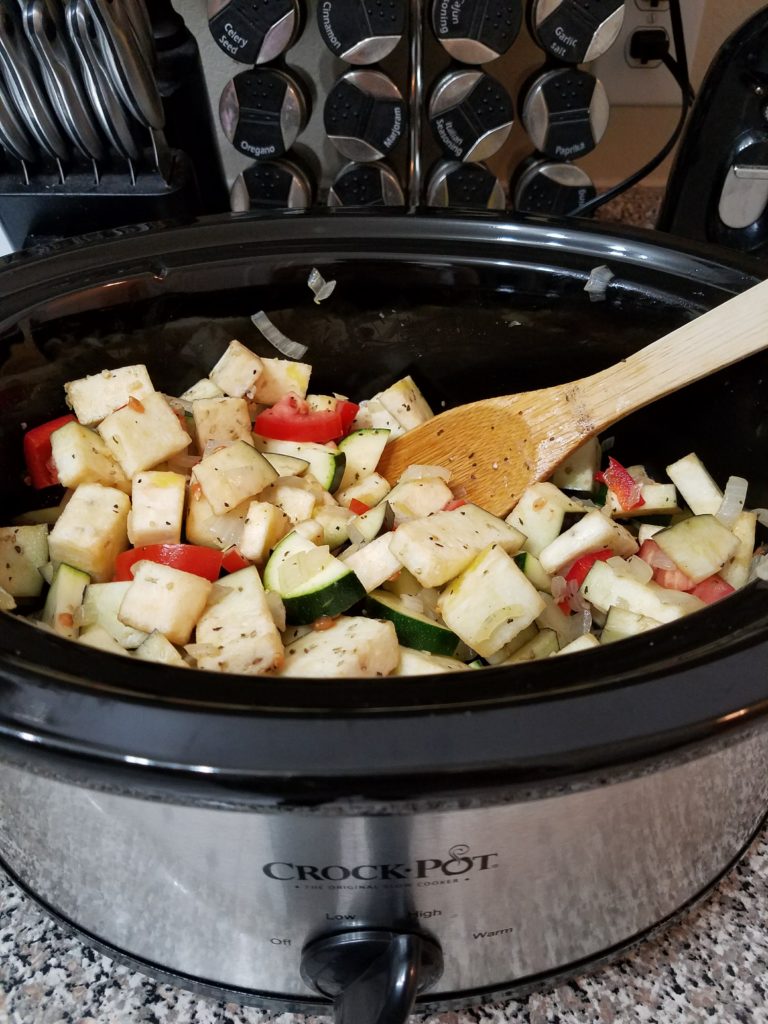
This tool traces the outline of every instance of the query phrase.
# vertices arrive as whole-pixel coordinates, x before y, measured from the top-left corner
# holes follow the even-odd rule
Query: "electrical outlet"
[[[636,63],[628,56],[632,34],[641,29],[663,28],[671,41],[672,31],[668,0],[625,0],[625,16],[620,34],[608,51],[591,64],[590,71],[602,81],[612,106],[680,106],[680,89],[668,69],[662,64],[643,66]],[[681,4],[687,56],[690,68],[696,49],[706,0],[684,0]]]

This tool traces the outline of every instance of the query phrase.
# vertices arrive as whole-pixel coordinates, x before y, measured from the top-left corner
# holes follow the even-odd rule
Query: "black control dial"
[[[340,153],[350,160],[361,162],[379,160],[390,152],[404,134],[407,120],[405,103],[397,86],[385,75],[377,70],[349,70],[337,80],[327,97],[324,109],[324,121],[325,131]]]
[[[450,72],[437,81],[429,100],[428,115],[434,134],[447,156],[463,161],[481,161],[487,159],[501,147],[509,135],[513,122],[513,108],[511,99],[500,83],[484,72],[472,70]]]
[[[251,209],[307,209],[312,202],[313,190],[312,185],[306,172],[294,162],[286,160],[270,160],[257,163],[248,168],[234,180],[230,194],[232,211],[241,212]]]
[[[426,201],[428,206],[464,209],[482,209],[503,210],[505,206],[504,190],[498,179],[482,164],[453,161],[441,161],[434,169],[427,184]]]
[[[317,18],[320,36],[333,54],[346,62],[357,65],[367,65],[381,60],[394,50],[405,32],[406,24],[406,0],[317,0]]]
[[[238,61],[249,65],[266,63],[283,53],[292,43],[298,28],[299,20],[298,0],[208,0],[208,13],[210,30],[219,47],[231,57]]]
[[[615,41],[621,29],[625,10],[625,0],[531,0],[529,10],[529,29],[535,41],[548,53],[564,62],[576,64],[589,62],[601,56]]]
[[[596,190],[588,174],[581,168],[572,164],[532,157],[524,161],[513,178],[510,189],[513,208],[520,212],[542,214],[569,215],[596,195]]]
[[[219,112],[222,128],[226,136],[238,151],[256,159],[268,159],[281,156],[288,150],[306,123],[307,107],[303,91],[296,79],[285,72],[271,68],[246,70],[237,75],[225,86],[220,99]]]
[[[399,180],[392,169],[383,163],[368,163],[362,164],[350,163],[340,171],[329,190],[327,203],[331,207],[398,207],[404,205],[405,199]]]
[[[563,160],[576,159],[592,151],[603,136],[608,122],[609,104],[606,92],[601,82],[588,72],[573,68],[559,68],[538,75],[528,82],[521,94],[520,117],[534,147],[546,156]]]
[[[520,0],[464,0],[460,4],[453,0],[432,0],[431,18],[434,34],[449,54],[457,60],[470,64],[482,64],[496,59],[508,50],[518,35],[522,19],[522,9]]]

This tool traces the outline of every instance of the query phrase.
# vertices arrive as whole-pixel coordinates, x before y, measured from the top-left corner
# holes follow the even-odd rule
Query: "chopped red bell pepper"
[[[735,588],[731,585],[718,574],[714,574],[695,585],[690,592],[703,601],[708,604],[712,603],[735,592]]]
[[[155,562],[214,581],[218,579],[222,566],[223,557],[221,550],[195,545],[179,543],[180,544],[157,544],[128,549],[116,557],[113,581],[129,581],[133,579],[132,567],[136,562],[147,560]]]
[[[369,511],[371,507],[366,503],[354,498],[351,498],[349,504],[349,510],[357,515],[361,515]]]
[[[457,509],[467,504],[466,499],[453,499],[448,501],[442,508],[443,511],[452,511]]]
[[[222,570],[228,573],[233,573],[245,568],[249,567],[252,563],[241,554],[237,547],[233,546],[224,551],[221,566]]]
[[[42,424],[26,432],[23,439],[23,448],[27,470],[32,486],[37,489],[49,487],[59,483],[58,474],[52,460],[51,434],[62,426],[77,419],[74,415],[69,414]]]
[[[306,401],[293,393],[284,396],[271,407],[258,414],[254,423],[255,432],[261,436],[279,440],[300,441],[323,443],[341,438],[346,434],[357,413],[358,406],[343,399],[337,400],[335,409],[323,410],[312,410]]]
[[[588,553],[575,560],[564,577],[566,584],[574,583],[580,588],[589,572],[596,561],[605,561],[616,553],[610,548],[605,548],[597,551]],[[566,615],[571,609],[569,600],[565,599],[557,604]]]
[[[595,480],[600,483],[605,483],[615,496],[623,511],[628,511],[641,506],[645,504],[639,484],[631,475],[615,458],[609,457],[609,464],[607,469],[595,474]]]

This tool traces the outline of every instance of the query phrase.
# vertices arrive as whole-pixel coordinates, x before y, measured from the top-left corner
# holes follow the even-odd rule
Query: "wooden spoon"
[[[466,499],[500,516],[509,512],[528,485],[546,478],[581,444],[625,416],[670,393],[768,347],[768,281],[763,281],[680,327],[611,367],[585,378],[540,390],[491,398],[447,410],[388,444],[376,469],[393,484],[410,464],[440,465],[450,470],[453,485],[464,487]],[[702,432],[712,426],[702,422]]]

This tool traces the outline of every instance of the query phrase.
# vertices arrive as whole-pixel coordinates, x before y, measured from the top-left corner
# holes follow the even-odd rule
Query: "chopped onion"
[[[279,575],[282,586],[289,592],[297,589],[309,579],[319,573],[328,563],[331,557],[328,546],[314,548],[310,551],[300,552],[284,561],[279,569]]]
[[[729,529],[733,527],[745,504],[748,486],[748,481],[744,478],[737,476],[729,476],[720,506],[715,515],[720,522]]]
[[[764,580],[768,580],[768,555],[762,554],[753,559],[750,570],[750,580],[756,577]]]
[[[653,570],[649,564],[638,556],[633,554],[626,560],[627,575],[631,576],[643,583],[650,582],[653,576]]]
[[[222,550],[238,545],[241,539],[244,526],[244,520],[238,516],[230,517],[226,515],[221,516],[213,515],[202,524],[202,529],[212,533]]]
[[[448,482],[451,476],[450,471],[444,467],[436,465],[424,465],[414,464],[407,467],[405,471],[399,476],[399,482],[404,482],[408,480],[431,478],[440,478]]]
[[[401,594],[399,597],[400,601],[405,608],[419,614],[424,614],[424,607],[420,596],[408,594]]]
[[[613,449],[615,442],[615,435],[610,435],[601,441],[600,448],[601,446],[601,453],[604,454],[608,452]]]
[[[273,620],[279,632],[285,631],[286,626],[286,613],[283,601],[279,593],[268,589],[265,593],[266,602]]]
[[[201,461],[201,456],[183,453],[170,457],[167,463],[169,470],[174,471],[178,471],[186,475],[187,471],[191,469]]]
[[[335,288],[336,284],[336,280],[326,281],[316,268],[312,268],[307,282],[309,287],[313,292],[315,297],[314,302],[318,304],[331,295]]]
[[[293,341],[285,336],[271,321],[264,311],[259,311],[251,317],[252,322],[262,334],[281,354],[290,359],[301,359],[307,352],[308,346]]]
[[[203,451],[202,456],[204,458],[210,455],[217,450],[228,447],[235,443],[233,440],[225,440],[213,438],[206,441]]]
[[[184,650],[195,662],[201,657],[213,657],[221,654],[224,648],[208,643],[191,643],[184,646]]]
[[[614,276],[613,272],[606,265],[601,265],[592,269],[584,289],[589,295],[591,301],[599,301],[604,299],[608,283]]]
[[[768,526],[768,508],[757,507],[751,510],[755,513],[758,522],[764,526]]]
[[[551,578],[551,591],[553,599],[558,603],[566,598],[568,587],[565,578],[561,575],[556,575]]]

